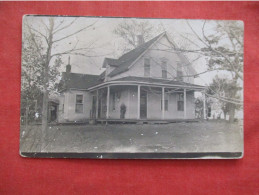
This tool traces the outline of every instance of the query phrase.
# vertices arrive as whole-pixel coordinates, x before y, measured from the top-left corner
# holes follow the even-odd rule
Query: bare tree
[[[228,82],[231,89],[231,93],[227,93],[224,97],[220,96],[220,91],[214,91],[215,87],[210,88],[210,94],[206,94],[209,96],[214,95],[213,97],[217,98],[221,101],[231,103],[228,106],[230,117],[230,121],[234,121],[235,110],[239,108],[242,102],[237,94],[243,88],[239,86],[243,81],[243,24],[238,21],[216,21],[213,29],[207,30],[206,26],[209,22],[205,20],[202,24],[200,33],[197,32],[191,24],[187,21],[188,26],[193,35],[191,39],[186,35],[182,34],[182,38],[188,41],[192,46],[188,48],[183,48],[177,49],[184,53],[195,53],[201,55],[205,57],[207,61],[207,70],[198,74],[188,76],[198,76],[205,73],[213,71],[219,71],[228,72],[231,77],[231,82]],[[215,86],[215,81],[213,85]]]
[[[146,40],[150,39],[152,36],[152,32],[154,29],[154,27],[147,21],[140,21],[140,22],[134,19],[130,19],[132,20],[124,20],[123,22],[119,23],[117,27],[115,28],[113,32],[120,37],[125,41],[125,50],[127,50],[138,47],[137,46],[137,35],[140,35]]]
[[[41,142],[41,150],[43,149],[46,141],[46,137],[48,128],[48,108],[49,96],[51,91],[55,85],[56,78],[59,73],[59,68],[62,62],[61,60],[61,56],[66,54],[88,56],[87,53],[91,49],[92,43],[85,47],[78,47],[78,41],[74,44],[69,43],[70,47],[64,47],[64,41],[68,40],[74,37],[78,34],[88,29],[93,26],[97,22],[93,22],[79,29],[73,31],[73,25],[77,22],[78,18],[73,19],[70,21],[63,19],[56,19],[53,17],[48,17],[47,21],[40,18],[34,23],[27,20],[28,15],[24,20],[24,36],[28,37],[28,42],[22,44],[27,48],[31,48],[28,53],[26,50],[23,50],[23,59],[28,59],[35,60],[30,62],[34,64],[37,70],[39,79],[35,80],[34,83],[39,86],[40,85],[43,96],[42,111],[42,119]],[[28,75],[28,77],[32,78],[36,75]],[[28,57],[29,54],[33,57]],[[38,25],[34,24],[38,22]]]

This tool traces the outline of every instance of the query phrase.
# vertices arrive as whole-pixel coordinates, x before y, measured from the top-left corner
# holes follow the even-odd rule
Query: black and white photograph
[[[126,159],[242,159],[244,146],[243,137],[243,72],[244,22],[235,20],[210,20],[145,18],[57,16],[25,15],[23,19],[22,40],[20,135],[20,154],[24,157],[69,158]]]

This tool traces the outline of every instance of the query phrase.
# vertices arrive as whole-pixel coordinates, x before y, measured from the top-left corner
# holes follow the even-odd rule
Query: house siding
[[[90,118],[90,112],[92,108],[92,100],[93,96],[91,93],[83,91],[74,90],[70,90],[70,91],[63,92],[59,100],[60,101],[59,108],[59,113],[58,121],[61,122],[84,121]],[[79,95],[83,95],[83,113],[76,113],[75,109],[76,101],[76,97],[77,93]],[[64,104],[64,112],[62,112],[63,102]]]
[[[162,117],[161,101],[162,99],[161,94],[155,94],[149,91],[147,101],[148,99],[147,106],[147,118],[150,119],[161,119]],[[164,112],[164,119],[183,119],[184,117],[184,111],[178,111],[177,108],[177,95],[178,94],[174,93],[173,94],[169,94],[167,95],[168,101],[168,110]],[[186,119],[194,119],[195,117],[195,113],[194,100],[195,100],[193,92],[187,92],[186,95],[186,105],[187,109],[186,114]]]

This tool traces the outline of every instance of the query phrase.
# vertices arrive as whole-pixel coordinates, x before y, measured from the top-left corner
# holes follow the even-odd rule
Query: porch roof
[[[88,90],[90,90],[102,87],[108,85],[139,85],[158,86],[173,87],[186,88],[199,89],[197,90],[205,89],[205,86],[197,85],[179,81],[166,79],[154,78],[147,77],[143,77],[127,76],[129,77],[125,77],[114,80],[108,81],[88,88]]]

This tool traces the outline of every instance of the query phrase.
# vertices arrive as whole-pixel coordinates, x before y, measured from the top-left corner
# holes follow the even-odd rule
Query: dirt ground
[[[53,125],[49,127],[48,142],[42,151],[49,152],[119,152],[241,152],[243,149],[243,140],[242,131],[238,123],[230,124],[226,122],[204,121],[205,122],[187,123],[155,124],[144,124],[140,125],[136,124],[113,124],[103,125],[99,124],[95,125]],[[21,152],[36,152],[39,148],[40,132],[41,126],[34,125],[27,128],[21,127],[21,133],[20,148]]]

